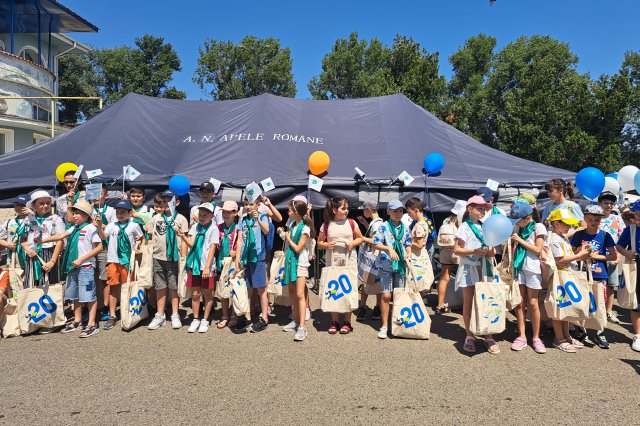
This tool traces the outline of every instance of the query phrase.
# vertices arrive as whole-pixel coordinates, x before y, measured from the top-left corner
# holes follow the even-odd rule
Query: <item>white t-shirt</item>
[[[118,236],[120,232],[119,221],[114,223],[110,223],[106,226],[105,231],[109,236],[109,242],[107,250],[107,263],[119,263],[118,250],[117,251],[118,243]],[[132,253],[135,246],[135,239],[143,236],[143,232],[140,226],[135,222],[129,220],[126,226],[125,231],[128,236],[132,249]]]
[[[222,215],[222,210],[217,204],[214,208],[213,221],[216,226],[224,222]],[[199,223],[198,206],[193,206],[190,211],[190,226]]]
[[[219,230],[216,224],[212,223],[207,231],[206,230],[203,246],[200,265],[204,268],[210,251],[211,245],[220,245],[220,239]],[[196,235],[197,233],[198,224],[194,224],[190,229],[188,235],[192,237]],[[211,271],[215,270],[216,262],[214,257],[211,264]]]
[[[302,239],[302,235],[307,235],[308,238],[306,243],[302,250],[299,252],[298,259],[298,267],[310,267],[309,253],[311,249],[311,244],[312,240],[310,234],[310,229],[307,225],[303,225],[301,237]],[[296,224],[292,222],[291,227],[292,227]]]
[[[88,253],[93,250],[93,244],[98,243],[102,243],[97,229],[94,225],[89,223],[85,227],[80,230],[80,234],[78,238],[78,258],[85,256]],[[82,266],[87,265],[91,265],[95,267],[95,257],[92,257],[83,262]],[[76,226],[74,225],[68,230],[71,232],[75,230]]]
[[[456,239],[462,240],[464,243],[464,247],[468,249],[478,249],[482,247],[482,243],[474,234],[469,225],[465,222],[463,222],[458,229],[456,235]],[[470,262],[476,262],[479,260],[479,256],[468,255],[462,257],[467,258]],[[475,225],[482,234],[482,227],[479,223]]]
[[[105,224],[103,221],[103,225],[105,226],[110,223],[113,223],[117,221],[115,209],[111,206],[103,205],[102,208],[101,208],[96,205],[94,205],[94,213],[96,216],[99,212],[101,215],[104,211],[104,216],[106,217],[107,221]]]
[[[43,231],[41,236],[39,232],[35,232],[32,230],[29,231],[27,237],[27,244],[30,249],[35,249],[34,238],[38,237],[45,238],[57,234],[65,232],[65,225],[63,220],[56,214],[52,214],[46,218],[40,226],[42,227]],[[55,246],[58,242],[48,242],[42,244],[42,248],[50,248]],[[24,220],[29,220],[28,218]]]
[[[534,273],[539,274],[541,273],[541,269],[540,260],[539,256],[528,250],[527,249],[525,260],[523,266],[523,270]],[[534,230],[526,241],[531,244],[535,246],[535,241],[537,236],[543,236],[546,241],[547,235],[547,231],[544,225],[540,223],[536,223],[534,229]],[[514,233],[518,233],[518,228],[514,226]]]
[[[551,232],[548,240],[551,249],[552,255],[556,258],[564,257],[569,255],[573,255],[573,251],[571,246],[568,240],[562,236],[555,233]],[[559,270],[565,269],[578,270],[579,266],[577,261],[573,261],[568,264],[556,264]]]

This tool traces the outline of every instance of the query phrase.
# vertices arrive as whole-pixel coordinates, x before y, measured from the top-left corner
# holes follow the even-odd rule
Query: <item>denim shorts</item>
[[[266,287],[267,283],[266,274],[266,261],[262,260],[255,263],[251,262],[248,263],[245,268],[245,275],[244,277],[248,288],[262,288]]]
[[[401,275],[399,272],[395,272],[392,270],[379,270],[380,275],[381,289],[382,287],[381,293],[386,294],[393,293],[394,288],[405,288],[405,275]]]
[[[609,263],[611,262],[607,262],[607,271],[609,275],[609,277],[607,280],[607,285],[613,287],[613,288],[617,288],[619,287],[619,283],[618,266],[614,266]]]
[[[92,302],[97,300],[96,293],[95,279],[94,274],[95,270],[93,266],[87,267],[76,268],[67,273],[65,295],[65,300],[71,300],[83,303]]]

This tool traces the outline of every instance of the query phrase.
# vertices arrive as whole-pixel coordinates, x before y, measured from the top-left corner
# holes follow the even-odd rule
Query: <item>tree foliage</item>
[[[206,40],[203,47],[199,48],[199,56],[193,80],[207,96],[215,100],[237,99],[267,93],[287,97],[294,97],[296,93],[296,88],[292,72],[292,62],[290,48],[281,48],[279,40],[272,38],[262,39],[252,36],[246,36],[237,45],[230,41],[212,40]]]

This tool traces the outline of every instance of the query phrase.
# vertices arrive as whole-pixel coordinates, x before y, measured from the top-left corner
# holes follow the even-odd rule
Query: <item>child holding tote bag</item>
[[[495,249],[485,246],[482,234],[482,224],[480,220],[492,206],[477,195],[470,198],[467,202],[466,211],[456,234],[456,244],[453,252],[460,257],[460,264],[456,278],[456,286],[463,288],[463,318],[466,335],[463,350],[470,353],[476,353],[476,338],[470,331],[471,310],[475,292],[474,283],[481,281],[482,269],[482,262],[489,262],[488,257],[495,257]],[[493,336],[490,334],[485,337],[488,352],[492,354],[498,354],[500,350]]]
[[[344,263],[348,266],[353,268],[357,276],[357,257],[353,249],[363,242],[363,236],[353,220],[347,218],[349,207],[348,201],[344,198],[340,197],[333,197],[328,200],[325,206],[324,213],[324,221],[318,237],[318,247],[325,250],[325,266],[328,267]],[[335,312],[331,312],[332,320],[328,332],[330,334],[336,334],[340,329],[340,334],[349,334],[353,329],[351,322],[351,312],[344,313],[344,321],[341,327],[338,322],[340,314]]]

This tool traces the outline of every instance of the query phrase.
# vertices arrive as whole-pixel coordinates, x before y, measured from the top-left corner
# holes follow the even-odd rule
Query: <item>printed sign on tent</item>
[[[84,167],[83,165],[79,165],[77,170],[76,171],[73,176],[75,179],[79,179],[80,178]]]
[[[309,175],[308,188],[312,189],[320,193],[324,182],[323,179],[320,178],[314,175]]]
[[[210,178],[209,182],[214,186],[214,192],[217,194],[219,191],[222,182],[214,178]]]
[[[261,184],[263,189],[265,193],[275,189],[275,186],[270,176],[267,178],[261,181]]]
[[[102,188],[102,184],[101,183],[98,183],[94,184],[87,184],[85,187],[85,201],[90,202],[94,200],[100,199],[101,195]]]
[[[90,179],[94,178],[103,174],[103,173],[101,169],[96,169],[94,170],[87,170],[86,173],[88,179]]]
[[[256,182],[252,182],[245,188],[246,196],[247,194],[247,199],[251,202],[253,202],[257,201],[262,194],[262,191],[260,187]]]
[[[396,178],[401,181],[402,181],[405,186],[407,186],[411,184],[415,179],[406,171],[404,171]]]

